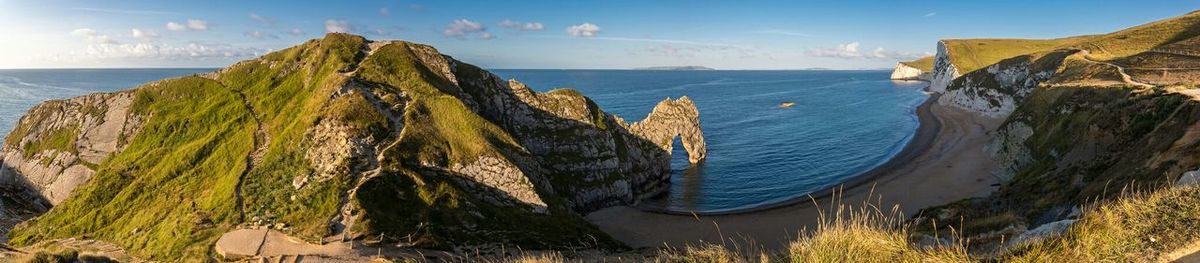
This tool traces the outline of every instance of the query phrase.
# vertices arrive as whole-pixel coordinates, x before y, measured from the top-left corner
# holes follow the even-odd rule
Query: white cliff
[[[932,74],[923,70],[908,65],[898,61],[891,75],[890,79],[895,80],[915,80],[930,81]]]
[[[944,41],[939,41],[937,45],[937,52],[934,59],[934,65],[929,87],[927,91],[938,93],[945,92],[947,87],[953,82],[953,80],[961,76],[956,66],[951,62],[949,51]]]
[[[93,167],[124,148],[129,138],[140,129],[142,119],[129,111],[133,98],[130,92],[89,95],[68,100],[49,101],[36,106],[18,122],[17,126],[4,143],[0,168],[0,183],[28,188],[35,191],[52,204],[56,205],[66,199],[75,188],[89,181],[96,174]],[[58,140],[67,140],[70,144],[50,147]]]

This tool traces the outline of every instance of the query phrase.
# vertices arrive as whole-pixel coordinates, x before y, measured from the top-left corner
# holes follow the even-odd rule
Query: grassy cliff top
[[[943,40],[949,52],[951,60],[960,72],[964,74],[987,66],[1008,58],[1026,54],[1037,53],[1053,50],[1065,45],[1072,44],[1091,36],[1082,36],[1056,39],[961,39]]]
[[[1184,15],[1152,22],[1106,34],[1078,36],[1053,39],[957,39],[943,40],[949,51],[951,60],[962,74],[994,64],[1004,59],[1027,54],[1041,54],[1058,49],[1081,49],[1088,50],[1090,59],[1105,61],[1117,59],[1141,53],[1157,47],[1184,40],[1200,35],[1200,12],[1192,12]]]
[[[932,56],[927,56],[911,61],[905,61],[899,62],[902,64],[927,72],[932,72],[933,67],[934,57]]]

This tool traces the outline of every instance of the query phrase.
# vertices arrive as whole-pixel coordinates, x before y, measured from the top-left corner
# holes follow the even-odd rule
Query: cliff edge
[[[462,246],[501,244],[531,249],[580,247],[609,248],[622,246],[583,220],[580,214],[608,206],[630,204],[662,191],[669,182],[672,141],[679,137],[693,163],[703,161],[706,151],[697,109],[688,97],[664,100],[643,120],[632,124],[605,112],[578,91],[561,89],[543,93],[442,54],[432,47],[403,41],[370,41],[355,35],[330,34],[325,37],[239,63],[212,73],[157,81],[129,90],[42,103],[28,112],[5,141],[0,179],[44,198],[49,211],[10,232],[14,246],[55,239],[84,237],[111,242],[144,259],[159,260],[205,257],[219,236],[240,228],[267,228],[313,243],[371,239],[402,247],[447,249]]]

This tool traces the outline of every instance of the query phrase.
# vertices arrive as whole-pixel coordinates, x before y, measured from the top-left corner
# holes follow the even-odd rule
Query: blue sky
[[[626,68],[650,66],[697,65],[726,69],[792,69],[818,67],[841,69],[888,68],[896,62],[932,53],[938,38],[1048,38],[1084,34],[1104,33],[1200,9],[1200,1],[1001,1],[985,3],[981,1],[596,1],[339,1],[335,3],[310,3],[306,1],[62,1],[58,0],[34,1],[0,0],[0,36],[0,68],[127,67],[219,67],[321,36],[329,31],[345,31],[376,39],[400,39],[433,45],[444,53],[487,68]]]

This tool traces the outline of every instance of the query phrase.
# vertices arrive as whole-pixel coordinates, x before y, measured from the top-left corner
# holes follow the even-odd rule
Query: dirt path
[[[827,197],[769,210],[740,214],[705,216],[675,215],[647,212],[626,206],[608,208],[586,215],[586,219],[613,237],[633,247],[679,246],[704,242],[711,243],[738,242],[742,245],[774,249],[785,248],[801,231],[815,229],[822,211],[828,211],[830,203],[861,204],[869,199],[886,210],[897,205],[905,215],[912,215],[922,208],[956,201],[965,198],[986,196],[994,190],[999,181],[990,174],[997,167],[983,149],[991,137],[987,133],[998,127],[1002,120],[983,117],[955,108],[938,105],[934,101],[930,107],[932,118],[922,119],[922,127],[938,121],[940,126],[929,147],[906,162],[899,163],[861,186],[847,188],[840,194],[841,198]]]
[[[1162,261],[1165,262],[1188,263],[1200,263],[1200,242],[1196,242],[1189,245],[1185,247],[1163,256]]]
[[[235,192],[237,199],[237,205],[241,223],[246,221],[244,198],[242,194],[242,189],[245,181],[248,175],[254,168],[260,164],[265,154],[270,143],[270,137],[257,112],[245,94],[238,90],[232,90],[239,96],[248,112],[253,118],[256,124],[256,129],[253,144],[254,150],[247,155],[246,160],[246,166],[239,178],[238,183],[235,188]]]
[[[1088,62],[1106,65],[1116,68],[1121,77],[1122,81],[1128,84],[1144,87],[1150,88],[1155,87],[1155,85],[1141,82],[1135,80],[1130,75],[1126,73],[1125,67],[1119,65],[1114,63],[1093,60],[1087,56],[1090,54],[1087,50],[1081,50],[1081,58]]]
[[[230,260],[246,260],[257,259],[269,262],[366,262],[380,257],[416,259],[452,259],[458,256],[446,252],[430,250],[379,246],[379,247],[366,246],[359,241],[341,242],[332,242],[321,244],[312,244],[266,228],[259,229],[238,229],[226,233],[220,237],[214,247],[215,251],[224,258]]]

